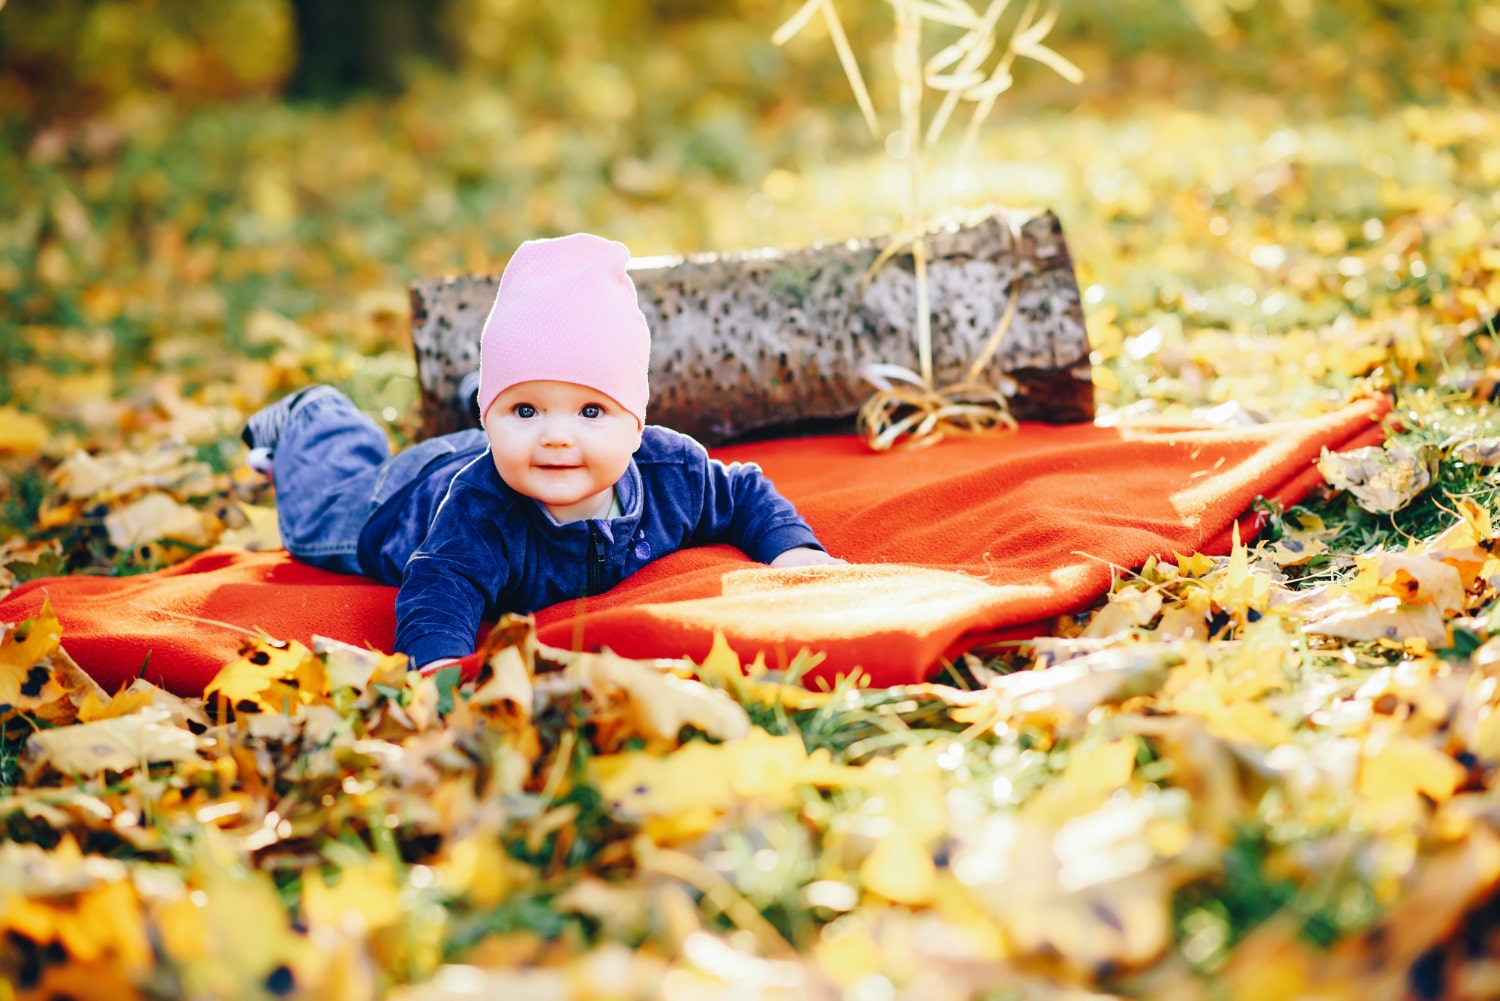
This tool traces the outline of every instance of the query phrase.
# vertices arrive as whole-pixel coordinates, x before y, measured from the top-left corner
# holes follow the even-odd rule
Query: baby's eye
[[[604,415],[604,411],[601,405],[591,403],[583,406],[580,411],[580,414],[587,419],[596,419]]]
[[[524,419],[529,419],[537,416],[537,411],[533,405],[526,403],[519,403],[512,407],[512,412],[518,417]]]

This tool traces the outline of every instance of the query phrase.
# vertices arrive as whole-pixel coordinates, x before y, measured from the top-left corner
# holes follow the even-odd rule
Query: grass
[[[19,778],[19,760],[25,745],[26,732],[6,725],[0,727],[0,792],[8,791],[15,786]],[[2,718],[7,725],[12,713],[6,712]]]

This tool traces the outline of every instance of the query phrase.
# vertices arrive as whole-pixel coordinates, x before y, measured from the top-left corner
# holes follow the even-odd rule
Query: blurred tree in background
[[[440,27],[446,6],[445,0],[418,2],[411,0],[290,0],[297,47],[296,65],[287,88],[292,97],[337,98],[362,90],[395,91],[401,86],[403,67],[414,59],[445,62],[450,54]]]

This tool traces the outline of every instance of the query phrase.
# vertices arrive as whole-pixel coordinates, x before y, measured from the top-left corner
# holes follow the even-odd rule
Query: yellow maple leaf
[[[1072,751],[1067,765],[1062,774],[1044,786],[1026,802],[1021,811],[1024,816],[1057,828],[1071,818],[1087,814],[1098,808],[1109,796],[1129,782],[1134,770],[1138,745],[1134,738],[1124,738],[1076,748]]]
[[[1218,561],[1214,558],[1195,551],[1190,557],[1174,551],[1174,555],[1180,573],[1189,576],[1200,577],[1214,569],[1218,566]]]
[[[214,707],[221,717],[233,713],[271,712],[276,713],[293,713],[298,707],[324,700],[327,692],[326,674],[322,663],[298,641],[287,643],[262,637],[248,642],[241,656],[223,667],[205,689],[204,700],[206,706]]]
[[[708,683],[731,690],[738,690],[743,684],[745,677],[738,655],[728,643],[722,631],[715,629],[711,648],[698,669],[700,676]]]
[[[930,847],[924,843],[905,825],[896,825],[880,839],[860,867],[860,878],[866,888],[892,902],[913,905],[927,904],[931,901],[937,885],[937,872]]]
[[[0,453],[10,453],[24,455],[32,455],[40,450],[48,435],[47,425],[36,415],[22,412],[13,407],[0,407]]]
[[[1240,701],[1225,706],[1221,709],[1206,716],[1206,723],[1211,733],[1231,743],[1242,743],[1265,747],[1274,747],[1293,738],[1292,728],[1260,702]]]
[[[1411,737],[1376,734],[1367,741],[1359,772],[1358,789],[1361,795],[1373,800],[1403,799],[1421,793],[1441,803],[1451,797],[1466,775],[1465,769],[1450,756],[1428,743]]]
[[[339,929],[353,922],[366,931],[374,931],[397,923],[401,918],[400,888],[389,864],[379,857],[372,857],[361,863],[341,867],[334,882],[330,884],[317,873],[310,873],[303,879],[302,898],[304,912],[310,925]]]
[[[481,829],[447,843],[443,856],[434,865],[445,889],[483,908],[496,906],[516,887],[532,876],[530,868],[508,855],[494,829]]]
[[[1302,945],[1292,918],[1274,918],[1251,933],[1237,949],[1216,979],[1230,1001],[1262,1001],[1273,998],[1328,998],[1332,1001],[1335,996],[1313,987],[1317,982],[1316,972],[1320,956],[1313,955],[1308,947]]]
[[[152,704],[153,700],[151,691],[145,688],[125,688],[107,700],[100,699],[94,692],[86,693],[77,713],[78,723],[85,723],[127,715]]]
[[[150,967],[152,956],[137,896],[128,878],[98,882],[76,894],[65,897],[32,899],[7,891],[4,898],[4,918],[0,925],[16,931],[38,945],[57,944],[72,962],[87,963],[108,959],[130,970],[143,971]]]
[[[66,694],[51,660],[53,654],[58,650],[62,631],[48,600],[44,600],[43,606],[35,616],[17,624],[5,626],[0,634],[0,706],[8,706],[22,710],[35,710],[63,698]]]
[[[948,831],[947,810],[942,771],[936,760],[940,750],[934,746],[906,748],[892,760],[878,762],[863,769],[869,776],[869,788],[880,807],[879,816],[885,831],[860,867],[860,876],[867,888],[894,902],[916,905],[930,902],[936,889],[937,870],[931,853],[936,843]]]
[[[59,918],[58,926],[59,940],[73,957],[84,960],[108,956],[129,968],[143,970],[150,967],[152,956],[138,899],[132,884],[123,879],[104,883],[81,895],[71,913]]]
[[[1171,704],[1176,712],[1201,718],[1210,733],[1224,741],[1270,747],[1290,739],[1294,733],[1291,728],[1262,703],[1247,699],[1230,703],[1224,700],[1218,682],[1206,672],[1175,692]]]
[[[1222,576],[1216,579],[1213,596],[1219,606],[1238,616],[1245,616],[1250,610],[1265,611],[1270,595],[1270,580],[1269,575],[1249,566],[1248,551],[1241,541],[1237,522],[1232,529],[1232,548],[1230,557],[1224,568]]]
[[[783,807],[798,802],[797,786],[804,784],[823,786],[865,783],[864,770],[833,764],[826,748],[808,754],[798,733],[775,737],[758,727],[752,727],[744,739],[716,745],[696,740],[666,755],[637,751],[589,758],[591,779],[614,811],[632,818],[669,817],[693,812],[698,817],[716,818],[735,803],[745,801]]]
[[[1182,662],[1174,667],[1162,686],[1161,693],[1164,704],[1161,708],[1168,708],[1175,705],[1175,699],[1180,695],[1198,688],[1211,686],[1211,673],[1206,654],[1207,647],[1200,644],[1186,644]]]
[[[1256,698],[1269,691],[1281,688],[1287,684],[1288,657],[1293,651],[1292,637],[1285,632],[1279,620],[1268,617],[1246,626],[1240,644],[1229,655],[1216,663],[1214,679],[1225,704]]]
[[[1441,611],[1453,615],[1464,608],[1464,587],[1458,568],[1426,554],[1382,552],[1355,558],[1361,572],[1349,589],[1369,600],[1381,596],[1394,596],[1403,604],[1432,603]]]
[[[230,997],[242,995],[245,984],[260,984],[276,969],[285,966],[294,974],[295,982],[306,989],[312,979],[309,972],[324,958],[312,939],[294,933],[270,875],[246,868],[212,827],[203,829],[188,877],[189,895],[156,907],[164,954],[181,976],[184,992],[194,997]]]
[[[819,969],[840,986],[848,988],[879,972],[884,966],[882,950],[875,938],[865,916],[856,912],[849,920],[825,927],[819,936],[813,951]]]
[[[1436,536],[1429,540],[1422,548],[1429,550],[1462,549],[1483,545],[1491,541],[1494,535],[1488,510],[1469,498],[1461,498],[1457,506],[1459,518]]]

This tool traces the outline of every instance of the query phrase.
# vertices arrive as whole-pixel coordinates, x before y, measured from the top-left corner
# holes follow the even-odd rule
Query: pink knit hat
[[[503,273],[496,298],[482,332],[478,406],[483,416],[500,393],[515,385],[532,380],[551,380],[584,385],[611,398],[643,424],[649,395],[648,374],[650,335],[647,322],[639,307],[635,287],[625,270],[630,251],[621,243],[582,233],[558,238],[527,241],[516,250]]]

